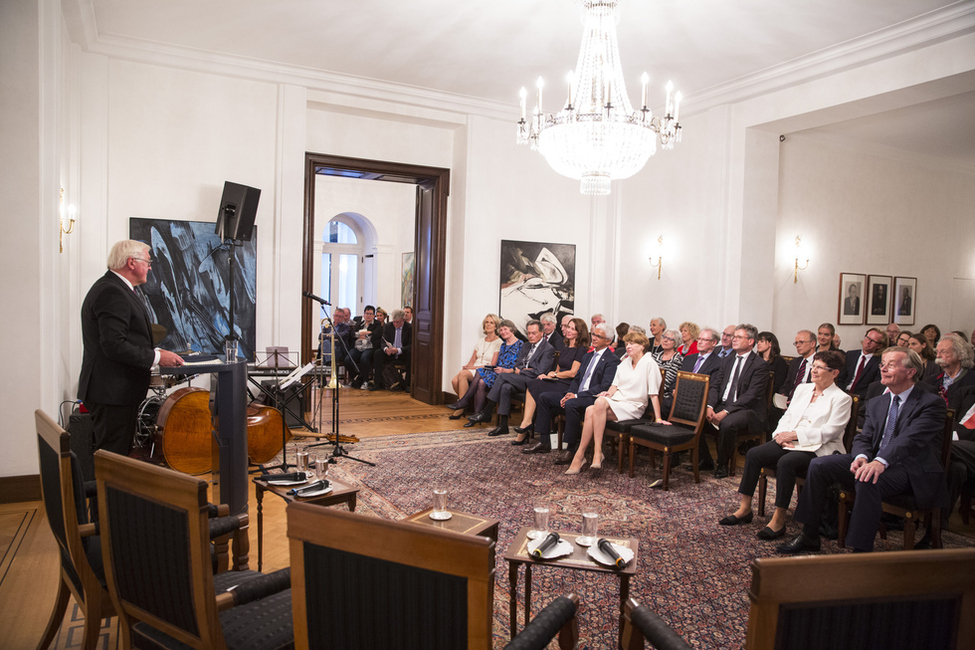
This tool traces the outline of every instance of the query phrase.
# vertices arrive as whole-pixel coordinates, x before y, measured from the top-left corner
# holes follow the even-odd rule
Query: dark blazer
[[[369,333],[368,337],[372,344],[372,349],[378,349],[382,348],[383,326],[374,318],[371,325],[367,327],[364,320],[360,317],[356,317],[353,322],[351,335],[353,347],[356,339],[358,338],[358,332],[362,329],[368,329]]]
[[[875,398],[881,396],[885,392],[886,388],[879,379],[869,385],[865,398],[861,399],[858,415],[858,427],[862,429],[865,421],[866,413],[866,403]],[[921,390],[928,393],[937,394],[936,387],[924,381],[919,380],[915,384],[915,390]]]
[[[785,360],[780,356],[775,356],[771,363],[768,363],[769,369],[772,373],[773,392],[782,392],[782,387],[785,385],[789,371],[789,366]]]
[[[717,413],[724,409],[731,413],[742,410],[752,410],[764,422],[767,415],[767,390],[769,379],[769,369],[767,364],[754,350],[747,357],[739,376],[737,392],[738,399],[727,403],[722,400],[722,396],[733,378],[732,374],[737,354],[733,353],[722,359],[720,369],[712,378],[714,382],[709,390],[708,403]]]
[[[795,386],[795,381],[804,358],[798,355],[790,362],[784,382],[779,390],[775,391],[790,397],[793,390]],[[806,367],[804,371],[806,374],[806,379],[804,383],[811,383],[811,373],[810,371],[815,353],[806,360]]]
[[[959,402],[961,393],[964,388],[975,385],[975,370],[967,369],[964,374],[948,387],[945,393],[945,398],[947,401],[947,408],[957,411],[959,408]],[[940,389],[943,379],[943,372],[934,379],[934,385],[936,390]]]
[[[602,354],[595,368],[587,391],[579,392],[579,388],[590,364],[595,355],[593,351],[588,352],[581,361],[580,367],[567,392],[575,394],[579,397],[594,397],[600,393],[606,391],[612,384],[620,359],[607,347]]]
[[[882,456],[889,465],[903,465],[907,471],[913,494],[919,508],[927,508],[940,505],[947,500],[947,490],[944,470],[940,459],[942,434],[947,410],[943,399],[938,395],[914,388],[901,408],[893,436]],[[854,458],[862,454],[872,461],[878,453],[891,401],[890,393],[867,402],[867,412],[863,430],[853,438],[851,454]]]
[[[860,379],[852,391],[847,390],[847,386],[855,377],[858,364],[863,350],[851,351],[846,353],[846,367],[838,378],[836,383],[846,392],[856,394],[864,398],[871,383],[880,379],[880,366],[881,358],[880,354],[874,354],[866,364],[861,373]]]
[[[555,350],[561,351],[565,346],[565,340],[558,327],[551,335],[543,336]]]
[[[523,343],[521,349],[515,362],[515,368],[520,369],[518,374],[523,377],[530,378],[535,378],[542,374],[549,372],[554,367],[554,358],[555,350],[543,337],[540,341],[537,349],[529,364],[526,366],[525,361],[532,346],[527,342]]]
[[[108,405],[136,405],[145,399],[150,380],[150,371],[155,355],[152,339],[149,314],[139,296],[127,286],[123,280],[110,270],[90,287],[83,303],[81,313],[83,344],[84,348],[78,394],[82,401]]]
[[[411,353],[412,343],[412,327],[411,323],[404,321],[402,329],[401,338],[402,352],[399,358],[409,358]],[[384,325],[382,337],[385,342],[392,346],[395,340],[395,325],[391,322]],[[385,344],[381,342],[380,348],[386,348]]]
[[[715,374],[720,368],[723,360],[718,356],[718,349],[715,347],[699,369],[697,374],[707,374],[713,383]],[[698,352],[684,357],[680,370],[687,372],[694,372],[694,367],[700,355]]]

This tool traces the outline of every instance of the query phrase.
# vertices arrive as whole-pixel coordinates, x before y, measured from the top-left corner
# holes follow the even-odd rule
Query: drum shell
[[[195,387],[184,387],[172,393],[159,409],[157,420],[155,449],[157,455],[161,453],[163,462],[174,469],[189,474],[201,474],[212,470],[212,416],[209,403],[209,391]]]

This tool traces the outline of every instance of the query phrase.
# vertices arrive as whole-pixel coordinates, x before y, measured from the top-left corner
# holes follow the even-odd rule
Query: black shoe
[[[351,382],[350,387],[356,389],[362,388],[361,387],[363,382],[359,379],[355,379]]]
[[[714,462],[711,460],[706,460],[704,461],[700,461],[698,467],[699,471],[713,471],[715,468]]]
[[[509,430],[507,426],[499,426],[494,429],[490,431],[487,435],[492,437],[497,436],[505,435],[509,434]]]
[[[819,537],[809,537],[803,532],[788,542],[776,546],[776,550],[780,553],[787,554],[796,554],[804,552],[817,552],[821,550],[821,542]]]
[[[461,415],[452,415],[448,416],[448,419],[453,420],[457,420],[461,418],[463,416]]]
[[[473,415],[469,416],[468,420],[473,423],[482,423],[490,421],[493,415],[492,411],[488,410],[489,411],[482,411]]]
[[[554,462],[555,465],[570,465],[575,454],[575,450],[564,450],[559,452]]]
[[[527,444],[529,441],[527,434],[523,439],[519,440],[515,440],[510,443],[513,446],[521,446]]]
[[[729,473],[727,464],[719,464],[714,471],[714,477],[718,479],[722,479],[728,477]]]
[[[748,514],[742,517],[738,517],[733,514],[727,516],[717,522],[723,526],[733,526],[751,523],[753,519],[754,513],[750,511]]]
[[[470,420],[464,424],[463,427],[468,428],[476,426],[476,425],[480,423]]]
[[[445,406],[451,410],[457,410],[461,409],[466,408],[467,404],[460,401],[458,401],[453,403]]]
[[[534,426],[535,425],[531,424],[527,427],[514,427],[514,431],[519,434],[523,434],[527,433],[534,434]]]
[[[756,535],[758,539],[769,541],[782,537],[785,533],[786,527],[784,526],[777,531],[772,530],[768,525],[761,530]]]
[[[382,388],[383,387],[374,382],[370,382],[366,385],[369,391],[374,391],[381,390]]]
[[[551,447],[539,441],[530,446],[522,451],[523,454],[536,454],[551,453]]]

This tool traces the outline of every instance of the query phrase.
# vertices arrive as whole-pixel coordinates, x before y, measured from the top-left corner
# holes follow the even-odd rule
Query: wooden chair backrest
[[[975,548],[928,551],[896,551],[879,553],[755,559],[752,564],[753,577],[748,594],[751,601],[746,646],[750,650],[882,647],[888,650],[915,648],[961,648],[975,636]]]
[[[296,648],[301,649],[322,647],[326,638],[330,647],[466,648],[484,650],[492,647],[495,547],[492,539],[455,533],[423,525],[384,520],[301,503],[291,503],[287,510],[292,568],[292,593]]]
[[[95,472],[97,481],[103,554],[109,591],[120,617],[119,628],[123,638],[123,647],[131,647],[131,626],[140,620],[194,648],[225,648],[225,642],[217,614],[209,541],[207,482],[179,472],[100,450],[95,453]]]
[[[849,453],[852,447],[852,442],[858,431],[858,418],[860,406],[860,397],[854,394],[849,396],[852,398],[851,407],[851,417],[847,424],[843,439],[844,450]]]
[[[700,429],[703,425],[707,404],[707,399],[710,383],[710,376],[706,374],[693,373],[680,370],[677,375],[672,406],[668,421],[681,424]],[[686,397],[690,393],[697,399],[694,404],[686,402]]]

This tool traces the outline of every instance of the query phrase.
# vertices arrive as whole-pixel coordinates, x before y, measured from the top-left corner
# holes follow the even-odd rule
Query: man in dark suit
[[[403,310],[395,309],[391,315],[391,322],[386,324],[383,329],[383,343],[381,349],[374,352],[373,365],[374,363],[373,381],[367,385],[370,391],[385,388],[393,389],[401,384],[397,383],[387,386],[383,385],[383,373],[387,364],[398,362],[405,364],[405,370],[406,382],[409,382],[411,363],[412,337],[412,325],[405,320],[405,314]]]
[[[184,364],[182,358],[169,351],[154,349],[149,314],[135,287],[145,283],[151,264],[148,246],[142,242],[123,240],[113,245],[108,258],[108,271],[92,285],[83,302],[81,316],[84,347],[78,394],[85,407],[91,414],[94,431],[95,449],[104,449],[124,455],[129,454],[137,423],[139,405],[146,398],[152,365],[177,366]]]
[[[724,357],[720,370],[713,376],[714,382],[709,389],[707,413],[707,420],[711,427],[717,430],[717,464],[715,471],[715,478],[728,477],[728,463],[734,452],[737,435],[741,433],[762,433],[766,427],[767,405],[768,367],[765,361],[753,350],[758,332],[752,324],[741,324],[736,327],[732,339],[733,354]],[[699,449],[700,463],[705,470],[713,463],[705,436],[701,436]]]
[[[958,402],[960,392],[963,388],[975,384],[975,373],[972,369],[975,364],[975,357],[972,346],[957,334],[950,333],[943,336],[936,346],[937,363],[942,369],[942,373],[937,376],[935,384],[939,393],[944,399],[949,409],[959,411]]]
[[[523,345],[513,368],[495,368],[498,374],[494,384],[488,394],[485,409],[469,418],[472,422],[488,422],[491,418],[494,406],[498,404],[499,426],[488,433],[489,437],[508,434],[508,417],[510,413],[512,395],[519,391],[524,391],[531,380],[550,371],[554,364],[554,349],[543,337],[541,322],[533,319],[526,324],[528,343]]]
[[[682,371],[708,375],[713,383],[714,376],[721,367],[722,361],[715,349],[721,338],[719,334],[709,327],[701,330],[697,340],[698,352],[684,357],[680,369]],[[673,394],[661,399],[661,411],[665,418],[670,412],[673,401]]]
[[[860,351],[847,351],[846,356],[846,366],[836,383],[849,394],[857,394],[862,400],[865,396],[869,385],[880,378],[880,358],[879,353],[888,346],[887,338],[885,332],[877,328],[870,328],[866,333],[862,341]]]
[[[564,346],[564,338],[562,329],[567,319],[571,319],[571,315],[565,315],[561,324],[559,324],[555,316],[551,312],[547,312],[540,317],[543,329],[543,337],[556,351],[561,351]]]
[[[566,422],[563,438],[570,450],[560,453],[555,464],[570,464],[580,441],[583,420],[586,408],[594,404],[597,395],[607,390],[612,383],[620,360],[608,347],[613,338],[614,331],[608,322],[600,322],[591,331],[593,349],[583,357],[578,371],[566,393],[553,392],[543,393],[537,401],[535,419],[535,430],[539,435],[539,441],[522,452],[528,454],[551,452],[551,421],[556,414],[565,412]]]
[[[819,530],[830,487],[837,482],[855,491],[856,496],[846,542],[857,552],[871,551],[882,514],[882,501],[894,495],[912,493],[920,509],[946,505],[948,496],[944,472],[940,459],[940,444],[946,413],[945,402],[939,396],[916,389],[915,383],[923,368],[923,362],[916,352],[895,346],[883,355],[881,379],[888,392],[868,403],[864,429],[854,438],[851,454],[836,454],[813,459],[808,468],[805,487],[801,493],[794,518],[803,525],[803,532],[790,541],[777,547],[778,552],[791,554],[807,551],[818,551],[820,547]]]

